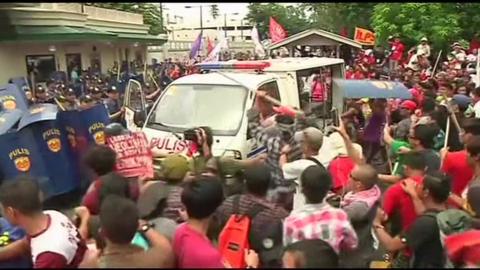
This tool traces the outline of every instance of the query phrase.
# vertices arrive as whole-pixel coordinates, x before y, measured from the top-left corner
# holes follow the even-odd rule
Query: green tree
[[[129,12],[137,13],[143,15],[144,24],[149,25],[150,27],[148,32],[152,35],[156,35],[167,32],[163,24],[162,15],[163,15],[161,11],[160,6],[152,3],[86,3],[86,5],[89,5],[103,8],[112,9]]]
[[[457,13],[457,8],[455,3],[389,3],[387,4],[377,4],[374,9],[372,20],[372,25],[375,31],[377,39],[377,43],[381,43],[385,44],[388,36],[395,34],[399,35],[408,47],[416,45],[423,36],[427,37],[435,50],[447,49],[449,44],[460,39],[462,35],[462,30],[460,22],[462,18],[461,14]]]
[[[353,37],[354,29],[355,27],[370,28],[372,14],[376,3],[365,3],[305,3],[300,5],[310,12],[310,19],[312,22],[312,26],[335,33],[339,33],[344,28],[346,28],[349,37]]]
[[[274,3],[250,3],[248,7],[249,12],[246,17],[251,23],[257,25],[257,28],[262,38],[266,38],[269,31],[269,23],[270,17],[272,17],[285,28],[289,36],[310,28],[311,24],[309,19],[305,11],[305,9],[299,6],[286,6]]]

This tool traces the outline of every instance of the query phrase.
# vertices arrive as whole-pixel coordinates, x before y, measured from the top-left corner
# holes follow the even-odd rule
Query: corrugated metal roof
[[[271,50],[282,47],[283,46],[287,45],[290,43],[309,36],[312,35],[318,35],[328,39],[334,40],[334,41],[358,48],[362,48],[361,44],[353,40],[324,30],[318,29],[310,29],[305,31],[304,31],[291,36],[279,42],[272,44],[267,48]]]

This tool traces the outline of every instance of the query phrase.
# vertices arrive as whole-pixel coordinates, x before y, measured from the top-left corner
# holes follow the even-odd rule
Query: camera
[[[189,129],[184,131],[183,136],[184,134],[184,140],[185,140],[191,141],[199,145],[199,139],[197,135],[197,128],[192,128],[194,129]]]

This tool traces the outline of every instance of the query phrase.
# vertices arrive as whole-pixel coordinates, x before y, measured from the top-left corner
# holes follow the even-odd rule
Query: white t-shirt
[[[307,159],[301,159],[288,163],[284,164],[282,168],[285,180],[294,180],[296,184],[296,189],[293,200],[293,210],[297,209],[305,204],[305,198],[301,190],[300,181],[300,177],[303,171],[307,168],[313,165],[317,165],[315,162]],[[314,158],[320,162],[319,157],[312,157]],[[325,167],[329,165],[321,163]]]
[[[479,101],[476,103],[475,104],[473,108],[475,113],[475,118],[480,118],[480,101]]]
[[[58,254],[62,256],[66,259],[67,265],[71,264],[80,251],[79,246],[82,241],[77,229],[68,217],[57,211],[44,211],[45,214],[49,216],[49,225],[45,231],[38,235],[30,238],[30,243],[32,259],[33,263],[37,260],[37,256],[43,253],[48,252]]]
[[[421,44],[417,46],[417,53],[420,54],[422,53],[423,54],[427,57],[431,56],[430,55],[430,46],[428,44],[424,45]]]
[[[466,60],[466,53],[462,50],[461,49],[458,53],[454,51],[452,53],[458,61],[463,62]]]

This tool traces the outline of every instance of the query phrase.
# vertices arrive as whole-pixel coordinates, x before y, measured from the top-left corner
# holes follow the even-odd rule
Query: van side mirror
[[[146,120],[146,115],[145,111],[137,110],[134,113],[133,121],[136,126],[141,127],[143,126]]]

